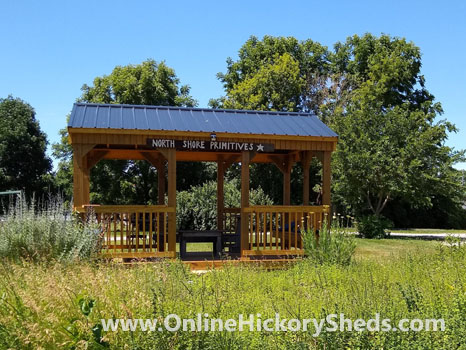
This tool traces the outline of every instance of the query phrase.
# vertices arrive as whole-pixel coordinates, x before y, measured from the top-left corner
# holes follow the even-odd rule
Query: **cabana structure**
[[[245,259],[298,256],[303,254],[301,231],[308,228],[319,229],[329,212],[331,172],[330,164],[331,152],[336,149],[337,135],[314,115],[299,113],[208,109],[155,106],[75,103],[68,126],[70,140],[73,150],[74,182],[74,209],[84,214],[90,207],[89,183],[90,169],[102,159],[146,160],[158,169],[158,205],[104,205],[92,204],[92,211],[102,225],[103,239],[102,256],[127,258],[175,257],[177,237],[183,237],[183,232],[176,232],[176,161],[195,161],[216,162],[218,166],[217,183],[217,231],[184,233],[186,237],[197,237],[201,240],[214,242],[218,234],[221,238],[221,250],[228,255]],[[283,192],[283,204],[278,206],[249,206],[249,164],[256,163],[274,163],[283,174]],[[234,163],[241,163],[241,208],[224,208],[224,173]],[[310,187],[309,174],[310,161],[314,156],[322,162],[322,206],[309,206]],[[291,169],[298,161],[303,168],[303,205],[291,205],[290,190]],[[178,238],[182,248],[186,241]],[[168,203],[164,203],[167,189]]]

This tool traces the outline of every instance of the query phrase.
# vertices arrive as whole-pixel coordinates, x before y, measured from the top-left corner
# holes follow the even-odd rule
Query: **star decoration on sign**
[[[258,152],[261,151],[263,152],[264,150],[264,145],[260,144],[258,145],[257,146],[257,150]]]

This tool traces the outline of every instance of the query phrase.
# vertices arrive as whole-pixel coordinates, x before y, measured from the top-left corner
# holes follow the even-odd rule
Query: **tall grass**
[[[330,228],[325,219],[322,229],[318,231],[308,230],[303,232],[303,247],[309,260],[317,264],[328,264],[349,265],[355,252],[356,246],[354,235],[350,234],[347,229],[336,220],[334,220]]]
[[[28,204],[25,200],[19,201],[13,206],[8,209],[7,213],[0,224],[0,257],[16,260],[25,259],[35,261],[44,261],[57,260],[62,262],[88,258],[98,249],[99,235],[99,227],[91,223],[82,223],[80,219],[72,214],[71,208],[65,205],[60,198],[53,198],[41,205],[37,205],[33,202]]]
[[[245,266],[225,268],[201,275],[191,274],[182,264],[165,262],[128,267],[120,265],[62,264],[49,265],[26,263],[5,265],[0,272],[0,348],[43,349],[206,349],[320,349],[330,350],[353,349],[466,349],[466,275],[464,271],[466,252],[462,247],[449,247],[427,256],[405,256],[395,262],[381,263],[372,261],[356,262],[347,266],[335,265],[317,265],[307,260],[283,270],[270,271]],[[215,318],[238,318],[238,314],[261,314],[263,320],[279,313],[282,318],[321,318],[333,313],[344,313],[347,318],[372,318],[379,312],[381,319],[390,318],[394,323],[405,318],[444,318],[446,325],[445,332],[324,332],[314,339],[311,332],[165,332],[104,332],[98,327],[101,318],[163,318],[174,312],[182,318],[193,318],[199,313],[206,313]]]

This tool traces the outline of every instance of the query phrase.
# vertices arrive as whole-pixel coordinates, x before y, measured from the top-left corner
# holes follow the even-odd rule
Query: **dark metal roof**
[[[211,109],[159,106],[106,104],[74,103],[68,127],[75,128],[120,129],[143,130],[154,130],[206,132],[277,135],[300,136],[312,136],[337,137],[335,133],[314,115],[303,113],[256,111]]]

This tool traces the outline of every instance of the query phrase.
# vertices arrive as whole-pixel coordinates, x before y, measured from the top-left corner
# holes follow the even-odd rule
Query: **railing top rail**
[[[304,212],[308,213],[310,212],[321,213],[319,212],[328,213],[329,211],[329,205],[315,206],[288,206],[279,205],[275,206],[253,206],[242,209],[247,213],[256,212],[288,212],[286,213],[293,212],[297,212],[299,213]]]
[[[84,205],[84,206],[75,208],[77,212],[84,213],[91,208],[96,213],[102,213],[117,212],[115,213],[124,212],[124,213],[131,212],[129,213],[136,212],[175,212],[175,207],[170,207],[166,205],[92,205],[88,206]]]

